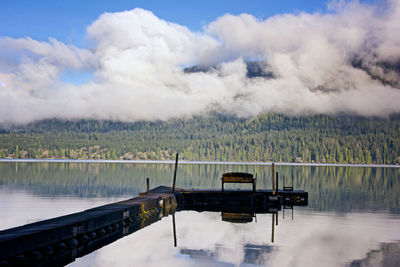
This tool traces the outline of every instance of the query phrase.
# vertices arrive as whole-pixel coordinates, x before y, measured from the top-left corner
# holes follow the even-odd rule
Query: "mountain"
[[[253,78],[260,77],[268,79],[276,78],[272,71],[269,70],[269,66],[267,62],[263,61],[247,61],[245,62],[246,66],[246,71],[247,69],[246,76],[249,78]],[[193,65],[195,66],[185,68],[184,71],[185,73],[206,72],[213,72],[211,71],[216,70],[221,67],[218,65],[213,66]]]

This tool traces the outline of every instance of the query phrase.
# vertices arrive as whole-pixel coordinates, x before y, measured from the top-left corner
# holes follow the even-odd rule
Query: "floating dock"
[[[106,205],[76,213],[5,230],[0,232],[0,266],[63,266],[72,262],[77,258],[88,254],[127,235],[137,231],[171,214],[175,225],[174,211],[187,210],[221,212],[222,220],[230,222],[243,223],[251,222],[256,213],[271,213],[274,227],[275,216],[280,209],[291,208],[293,213],[293,206],[308,206],[308,193],[300,190],[293,190],[293,186],[289,187],[284,186],[284,190],[278,190],[278,176],[274,177],[274,164],[272,164],[273,183],[272,190],[256,190],[256,177],[247,173],[227,173],[222,176],[222,190],[192,190],[176,189],[175,184],[178,159],[177,153],[174,174],[173,187],[162,186],[149,190],[149,181],[147,177],[147,191],[134,198]],[[252,190],[224,190],[224,183],[252,183]],[[174,226],[174,238],[176,247],[176,235]],[[272,233],[272,243],[274,238]]]
[[[160,186],[148,192],[139,194],[139,196],[128,200],[106,205],[69,215],[46,220],[6,230],[0,232],[0,266],[62,266],[72,262],[77,258],[88,254],[124,236],[137,231],[175,212],[175,210],[219,211],[231,217],[241,213],[274,213],[281,209],[282,205],[296,205],[305,206],[308,202],[308,193],[303,191],[290,191],[286,192],[280,191],[273,195],[271,190],[248,191],[230,190],[191,190],[175,189],[173,194],[171,187]]]
[[[175,194],[178,204],[178,211],[183,210],[208,211],[237,212],[242,212],[271,213],[280,210],[283,205],[308,206],[308,193],[300,190],[286,191],[280,191],[273,193],[272,190],[259,190],[255,191],[245,190],[226,190],[222,191],[218,190],[183,190],[178,192]]]

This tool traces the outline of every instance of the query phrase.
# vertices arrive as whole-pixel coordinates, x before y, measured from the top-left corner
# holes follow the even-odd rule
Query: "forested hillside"
[[[0,158],[60,158],[85,159],[173,159],[175,152],[180,152],[183,158],[187,160],[305,162],[354,163],[375,163],[400,164],[400,115],[394,115],[387,119],[362,117],[346,115],[335,116],[319,115],[292,116],[277,114],[266,114],[250,119],[244,119],[218,114],[214,114],[207,116],[199,116],[188,119],[178,119],[165,122],[139,122],[131,123],[89,120],[67,121],[53,119],[40,121],[22,126],[7,127],[3,126],[0,130]]]

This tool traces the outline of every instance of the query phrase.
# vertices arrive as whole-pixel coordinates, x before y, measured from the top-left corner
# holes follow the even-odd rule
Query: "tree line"
[[[214,113],[206,116],[195,116],[191,118],[151,122],[147,121],[133,122],[82,120],[71,121],[55,119],[43,120],[20,126],[0,127],[0,158],[54,158],[77,159],[150,159],[157,160],[174,159],[175,152],[179,152],[183,159],[199,161],[252,161],[346,163],[400,164],[400,113],[387,118],[365,117],[349,115],[309,115],[293,116],[273,113],[263,114],[253,118],[239,118],[234,116]]]

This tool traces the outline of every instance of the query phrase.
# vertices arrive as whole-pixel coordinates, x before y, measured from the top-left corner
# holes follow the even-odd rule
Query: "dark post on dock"
[[[180,154],[176,153],[175,167],[174,172],[173,182],[172,193],[176,192],[175,191],[176,179],[177,172],[178,162],[178,155]]]
[[[274,167],[274,163],[272,163],[272,194],[275,195],[275,174]]]

